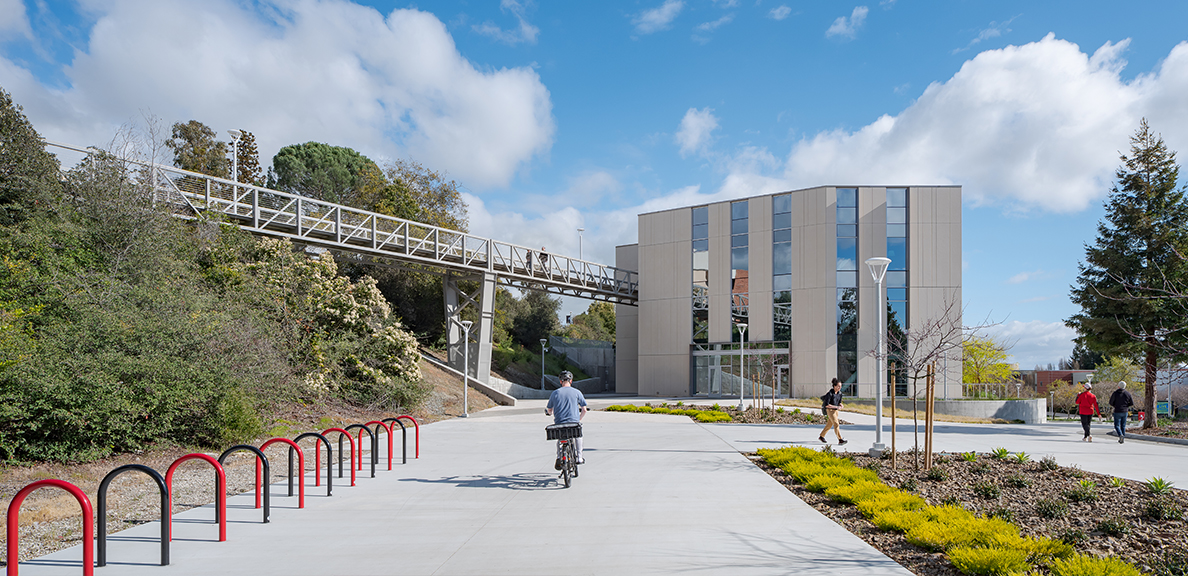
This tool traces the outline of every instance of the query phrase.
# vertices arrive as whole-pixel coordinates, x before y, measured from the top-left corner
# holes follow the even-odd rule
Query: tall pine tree
[[[1161,137],[1153,133],[1144,118],[1131,141],[1131,153],[1121,157],[1123,164],[1116,172],[1116,182],[1107,200],[1105,221],[1099,223],[1097,243],[1089,245],[1070,299],[1081,307],[1081,312],[1069,318],[1065,324],[1078,331],[1078,343],[1112,355],[1132,355],[1144,357],[1146,429],[1155,426],[1155,383],[1158,360],[1170,350],[1182,349],[1188,336],[1180,304],[1167,289],[1188,278],[1188,264],[1181,255],[1188,254],[1188,207],[1184,188],[1176,189],[1179,167],[1175,161],[1175,153],[1168,150]]]

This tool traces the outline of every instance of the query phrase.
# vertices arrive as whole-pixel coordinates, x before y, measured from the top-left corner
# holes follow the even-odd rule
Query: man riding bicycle
[[[554,416],[554,424],[571,423],[579,423],[587,411],[587,403],[581,391],[572,387],[573,374],[568,371],[562,371],[559,375],[561,387],[551,393],[546,408],[546,414]],[[576,437],[575,442],[577,464],[584,464],[584,459],[582,453],[583,443],[581,437]],[[561,446],[559,444],[555,470],[561,470],[562,464]]]

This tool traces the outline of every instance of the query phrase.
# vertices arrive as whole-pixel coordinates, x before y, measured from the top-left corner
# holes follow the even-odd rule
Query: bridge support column
[[[470,366],[466,367],[465,373],[485,384],[489,383],[496,284],[496,275],[492,273],[485,273],[480,275],[462,276],[447,274],[443,282],[446,317],[448,360],[450,366],[462,372],[464,358],[462,345],[468,345]],[[470,342],[463,343],[465,332],[460,324],[462,310],[472,306],[479,311],[478,320],[470,329]],[[457,285],[466,282],[476,282],[480,285],[474,292],[468,293]]]

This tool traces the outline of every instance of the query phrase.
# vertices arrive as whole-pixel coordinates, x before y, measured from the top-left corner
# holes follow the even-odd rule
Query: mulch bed
[[[725,412],[732,417],[732,421],[723,423],[764,424],[795,424],[800,425],[811,424],[824,427],[825,418],[818,409],[814,410],[797,408],[778,407],[774,410],[767,408],[758,409],[751,407],[743,411],[738,410],[736,401],[734,406],[723,406],[715,404],[717,410]],[[663,403],[653,404],[647,406],[662,407],[676,409],[709,409],[709,406]],[[839,423],[843,426],[851,425],[847,421],[839,419]]]
[[[1003,517],[1020,526],[1023,535],[1059,538],[1073,545],[1079,553],[1122,558],[1145,572],[1161,574],[1185,574],[1188,566],[1188,525],[1183,516],[1188,507],[1188,491],[1173,489],[1161,498],[1151,494],[1145,483],[1122,479],[1121,486],[1112,486],[1112,477],[1068,467],[1045,468],[1040,462],[1019,462],[1012,456],[1001,460],[982,453],[973,461],[966,461],[956,454],[937,454],[933,467],[944,471],[944,480],[915,469],[913,452],[902,452],[897,455],[898,469],[892,471],[889,454],[876,460],[863,453],[844,453],[859,466],[874,468],[886,484],[916,493],[933,505],[958,504],[979,514]],[[752,453],[752,460],[800,498],[914,573],[923,576],[956,576],[960,574],[942,553],[929,552],[908,543],[902,534],[879,530],[851,505],[834,502],[822,493],[809,492],[782,471],[771,467]],[[1179,519],[1157,520],[1146,517],[1144,511],[1158,498],[1180,509]],[[1094,482],[1096,498],[1079,501],[1068,494],[1080,488],[1083,481]],[[1040,514],[1040,500],[1062,502],[1067,508],[1065,514]],[[1103,521],[1114,523],[1126,532],[1111,534]],[[1179,564],[1168,572],[1167,562]]]

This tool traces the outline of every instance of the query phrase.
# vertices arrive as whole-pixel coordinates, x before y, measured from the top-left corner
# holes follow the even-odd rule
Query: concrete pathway
[[[553,470],[554,444],[545,440],[543,401],[520,401],[516,407],[497,407],[472,416],[423,426],[422,458],[358,480],[356,488],[336,480],[333,498],[318,490],[308,490],[306,508],[299,511],[281,483],[273,485],[272,523],[262,525],[250,493],[230,498],[228,541],[219,543],[211,506],[176,515],[171,567],[157,567],[159,525],[155,521],[109,537],[109,567],[95,569],[97,574],[283,574],[287,576],[339,574],[447,575],[452,574],[737,574],[906,575],[910,573],[810,507],[748,461],[737,450],[759,445],[777,445],[815,432],[778,427],[700,425],[684,417],[596,412],[586,417],[586,463],[571,489],[560,489]],[[21,574],[79,574],[82,552],[79,546],[20,564]]]

